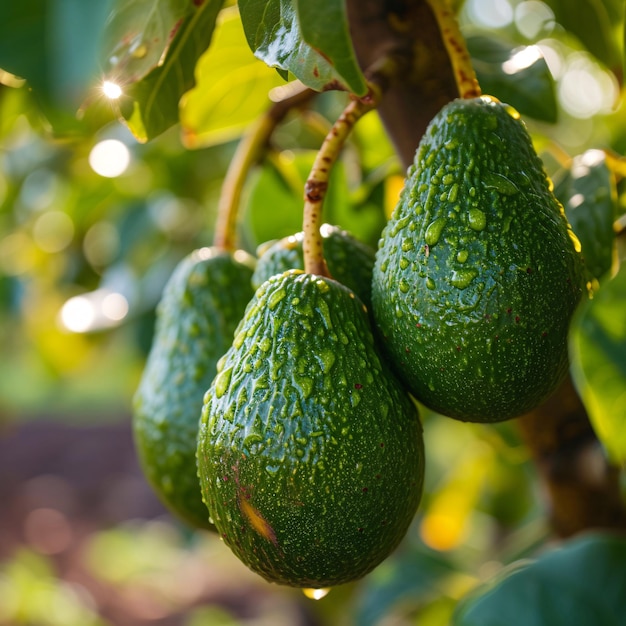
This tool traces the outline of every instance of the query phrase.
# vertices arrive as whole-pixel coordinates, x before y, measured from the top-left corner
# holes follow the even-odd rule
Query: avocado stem
[[[221,250],[232,251],[236,250],[238,211],[244,184],[251,169],[262,157],[273,132],[286,116],[291,109],[304,105],[317,93],[297,81],[281,89],[286,95],[275,100],[272,105],[265,113],[252,123],[242,137],[228,168],[223,183],[217,209],[217,218],[214,232],[213,245]]]
[[[340,116],[335,122],[326,136],[317,154],[304,188],[303,233],[304,235],[303,244],[304,272],[327,277],[331,277],[323,253],[323,239],[320,232],[320,228],[323,222],[322,215],[323,202],[325,197],[332,168],[338,157],[347,138],[357,122],[362,116],[377,106],[381,96],[381,88],[374,83],[369,83],[369,93],[363,98],[353,97]]]
[[[467,99],[481,96],[481,90],[467,47],[466,42],[460,30],[457,19],[447,0],[427,0],[439,26],[440,32],[451,63],[460,98]]]

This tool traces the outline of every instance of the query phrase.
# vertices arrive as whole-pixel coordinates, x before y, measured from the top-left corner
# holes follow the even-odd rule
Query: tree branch
[[[395,79],[391,80],[378,108],[380,116],[402,162],[406,168],[412,163],[417,146],[429,122],[446,103],[459,96],[452,66],[435,17],[425,0],[346,0],[354,48],[361,67],[365,69],[376,65],[377,59],[393,57],[398,61],[398,72]]]

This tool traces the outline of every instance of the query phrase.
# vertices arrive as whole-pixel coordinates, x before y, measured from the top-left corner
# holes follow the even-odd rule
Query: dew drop
[[[301,590],[305,596],[310,599],[315,600],[320,600],[326,596],[331,590],[331,588],[305,588]]]
[[[457,262],[461,263],[465,263],[467,261],[468,257],[468,251],[466,250],[461,250],[457,253],[456,258]]]
[[[433,290],[436,288],[436,284],[434,280],[430,277],[429,276],[426,280],[426,285],[428,289]]]
[[[453,271],[450,279],[450,283],[455,287],[459,289],[464,289],[468,287],[474,278],[478,275],[478,271],[473,268],[458,270]]]
[[[215,379],[214,386],[215,390],[215,394],[217,398],[221,398],[226,392],[230,384],[232,373],[233,368],[230,367],[223,370],[219,373]]]
[[[517,194],[519,190],[515,183],[502,174],[492,172],[488,172],[484,174],[483,182],[486,187],[495,189],[498,193],[509,196]]]
[[[435,245],[438,242],[444,227],[447,221],[445,217],[436,219],[427,227],[424,238],[426,243],[431,247]]]
[[[410,284],[404,279],[402,279],[399,284],[399,288],[402,293],[408,293],[408,292],[410,288]]]
[[[473,208],[469,210],[468,219],[470,228],[476,231],[482,231],[486,226],[486,216],[484,212],[478,209]]]
[[[281,288],[272,293],[269,298],[268,305],[269,309],[272,310],[275,308],[286,295],[285,290]]]
[[[513,119],[517,120],[521,119],[521,115],[520,114],[515,108],[508,104],[504,104],[504,109]]]

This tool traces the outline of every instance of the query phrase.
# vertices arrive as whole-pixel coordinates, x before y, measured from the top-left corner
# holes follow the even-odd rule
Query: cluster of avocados
[[[397,207],[383,231],[377,253],[335,226],[322,227],[324,251],[332,278],[304,273],[301,234],[265,246],[257,262],[242,251],[199,250],[183,260],[169,281],[159,306],[153,345],[135,398],[134,429],[137,448],[147,477],[164,502],[191,525],[215,530],[246,565],[273,583],[320,589],[363,577],[390,554],[405,535],[421,499],[424,471],[424,445],[416,400],[438,413],[464,421],[493,422],[509,419],[538,406],[557,386],[567,371],[567,333],[570,319],[585,289],[579,245],[559,205],[522,120],[512,108],[490,97],[449,102],[432,120],[418,148]]]

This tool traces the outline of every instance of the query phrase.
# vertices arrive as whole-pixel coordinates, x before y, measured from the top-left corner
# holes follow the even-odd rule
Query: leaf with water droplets
[[[344,89],[361,96],[367,92],[365,81],[356,60],[350,39],[345,4],[329,0],[323,0],[313,3],[303,0],[239,0],[242,21],[248,42],[255,55],[271,67],[275,67],[286,78],[289,71],[308,86],[317,90]]]
[[[193,2],[191,8],[175,26],[171,42],[156,66],[141,79],[123,88],[124,95],[119,101],[121,113],[136,138],[140,141],[147,141],[157,136],[179,121],[179,101],[183,94],[195,85],[194,71],[197,60],[210,44],[217,16],[223,4],[223,0],[207,0],[203,2]],[[111,79],[115,81],[115,75],[111,74]]]

